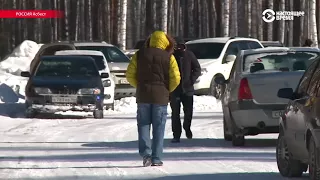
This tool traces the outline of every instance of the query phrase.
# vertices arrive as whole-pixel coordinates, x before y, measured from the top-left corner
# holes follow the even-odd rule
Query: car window
[[[35,76],[65,77],[94,77],[99,76],[99,73],[95,64],[91,59],[92,58],[87,58],[79,60],[78,57],[72,58],[68,58],[61,57],[57,58],[45,58],[41,59],[40,63],[35,74]]]
[[[112,62],[116,63],[127,62],[127,64],[130,60],[119,48],[112,46],[77,46],[76,49],[81,50],[93,50],[102,52],[107,60],[107,62]]]
[[[259,53],[246,55],[244,58],[243,63],[243,71],[248,73],[269,72],[273,72],[277,71],[281,72],[290,71],[305,71],[310,65],[316,57],[320,54],[315,52],[299,51],[278,52],[280,51],[277,52]]]
[[[306,71],[302,77],[298,86],[297,93],[300,94],[306,94],[309,84],[311,78],[313,73],[316,68],[318,64],[318,61],[314,61],[309,67]]]
[[[215,59],[219,58],[225,45],[225,43],[191,43],[193,44],[188,44],[186,45],[189,50],[193,52],[197,59]]]
[[[250,41],[240,41],[239,44],[239,49],[241,50],[245,50],[250,49],[249,42]]]
[[[239,51],[239,47],[237,46],[240,46],[240,42],[234,41],[235,42],[231,42],[228,47],[226,53],[226,55],[237,55]]]
[[[263,48],[258,42],[254,41],[249,41],[248,44],[251,50],[252,49],[256,49]]]
[[[103,56],[91,55],[86,55],[84,56],[91,57],[95,60],[95,62],[98,68],[98,70],[102,70],[106,69],[106,66]]]

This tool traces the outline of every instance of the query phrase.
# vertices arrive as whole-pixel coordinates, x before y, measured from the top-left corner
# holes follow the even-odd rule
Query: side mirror
[[[281,88],[283,89],[279,89],[277,95],[279,98],[290,99],[292,99],[294,95],[293,89],[291,88]]]
[[[30,72],[26,71],[23,71],[19,74],[23,77],[30,77]]]
[[[109,78],[109,73],[101,73],[100,77],[103,78]]]
[[[235,55],[228,55],[226,58],[226,62],[231,62],[235,61],[236,57]]]
[[[216,76],[214,80],[216,84],[222,85],[226,83],[227,82],[223,76],[217,76],[217,78]]]

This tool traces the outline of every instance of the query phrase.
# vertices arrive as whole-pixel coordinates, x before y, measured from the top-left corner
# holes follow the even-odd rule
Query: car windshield
[[[223,49],[225,45],[225,43],[193,43],[191,44],[187,44],[187,48],[193,52],[197,58],[198,59],[215,59],[219,58]]]
[[[84,58],[80,60],[78,59],[80,58],[66,58],[60,57],[62,58],[47,58],[41,59],[41,61],[35,74],[35,76],[39,76],[68,77],[94,77],[99,76],[99,73],[94,63],[91,59],[92,58]]]
[[[92,57],[95,61],[96,64],[98,68],[98,70],[104,70],[106,67],[103,56],[95,55],[83,55],[87,57]]]
[[[118,63],[124,62],[128,63],[130,61],[128,57],[119,49],[117,47],[109,46],[76,46],[76,49],[81,50],[93,50],[102,52],[107,60],[107,62],[111,62]]]
[[[246,72],[253,73],[260,72],[291,71],[305,71],[308,67],[319,54],[318,52],[296,51],[290,51],[286,52],[277,52],[265,53],[253,54],[244,56],[243,67],[243,71]]]

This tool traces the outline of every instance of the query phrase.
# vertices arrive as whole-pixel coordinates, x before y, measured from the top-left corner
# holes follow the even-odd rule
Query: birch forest
[[[123,49],[131,49],[137,41],[146,38],[153,30],[162,30],[173,36],[179,36],[187,38],[200,38],[224,36],[231,36],[252,37],[262,40],[269,40],[280,41],[289,46],[301,46],[306,39],[310,37],[317,46],[320,35],[320,0],[0,0],[1,9],[6,10],[10,9],[31,10],[60,10],[64,12],[64,18],[42,19],[0,19],[0,55],[2,56],[9,52],[16,46],[26,39],[34,41],[38,43],[47,43],[60,40],[103,41],[116,45]],[[275,21],[271,23],[265,23],[262,19],[262,12],[266,9],[272,9],[275,11],[304,11],[305,15],[292,21]]]

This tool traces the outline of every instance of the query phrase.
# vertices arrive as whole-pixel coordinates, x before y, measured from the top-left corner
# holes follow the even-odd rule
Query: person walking
[[[313,43],[314,42],[310,39],[306,39],[304,44],[303,47],[311,47]]]
[[[191,124],[193,113],[193,102],[194,88],[193,86],[195,82],[201,74],[201,68],[199,63],[193,52],[189,51],[186,47],[185,43],[183,39],[178,37],[176,39],[177,45],[174,54],[178,64],[181,76],[181,80],[179,85],[174,91],[171,95],[170,100],[170,104],[172,111],[172,116],[171,114],[173,136],[172,143],[179,143],[182,131],[180,115],[181,103],[183,104],[184,118],[183,127],[185,131],[187,139],[192,139],[193,135],[191,129]]]
[[[161,31],[154,31],[146,42],[146,46],[138,50],[133,56],[127,68],[126,77],[131,86],[136,88],[137,115],[138,137],[139,154],[143,157],[143,166],[161,166],[164,164],[161,160],[163,152],[163,148],[164,134],[167,115],[167,108],[169,101],[169,94],[180,84],[180,72],[176,61],[173,55],[172,55],[174,47],[174,40],[163,32]],[[152,144],[151,146],[150,133],[151,124],[152,126]]]

